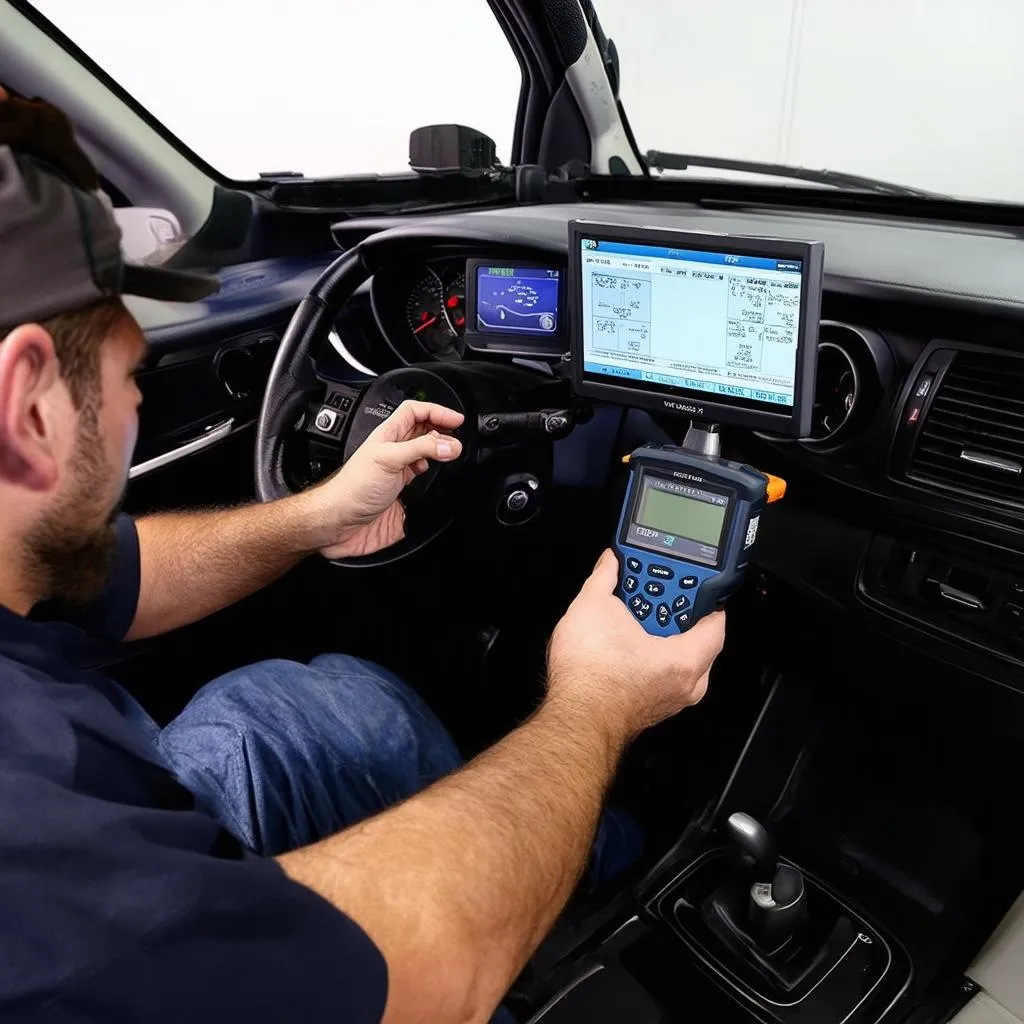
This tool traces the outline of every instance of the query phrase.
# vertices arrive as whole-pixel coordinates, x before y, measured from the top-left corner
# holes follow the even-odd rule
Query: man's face
[[[72,601],[86,601],[98,594],[108,576],[115,539],[113,525],[122,500],[137,433],[138,409],[142,399],[134,375],[145,354],[145,341],[133,318],[126,316],[100,349],[100,393],[90,396],[78,411],[75,429],[66,450],[60,487],[27,539],[29,566],[41,594]]]

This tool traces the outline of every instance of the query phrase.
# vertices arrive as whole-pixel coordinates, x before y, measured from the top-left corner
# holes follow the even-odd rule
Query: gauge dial
[[[441,282],[433,272],[429,272],[413,288],[409,295],[406,310],[408,324],[414,336],[428,352],[439,352],[450,345],[450,329],[443,308],[443,292]]]
[[[414,338],[429,355],[442,360],[456,360],[462,357],[462,338],[465,328],[465,275],[461,273],[443,278],[430,266],[426,273],[415,285],[409,295],[406,308],[407,322]]]
[[[465,275],[462,271],[450,279],[445,288],[444,293],[445,297],[444,304],[445,313],[452,330],[461,337],[465,331],[466,322],[465,309]]]

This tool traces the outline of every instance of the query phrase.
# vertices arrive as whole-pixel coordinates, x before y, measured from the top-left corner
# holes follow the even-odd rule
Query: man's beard
[[[103,508],[104,496],[109,494],[113,470],[107,461],[95,409],[88,405],[80,412],[79,428],[71,461],[74,477],[61,500],[43,516],[27,537],[25,551],[29,584],[40,600],[52,599],[77,604],[85,603],[99,596],[109,579],[116,542],[114,523],[119,511],[123,493],[111,509]]]

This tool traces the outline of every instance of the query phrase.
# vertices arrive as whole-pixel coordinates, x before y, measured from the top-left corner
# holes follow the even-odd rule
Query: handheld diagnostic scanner
[[[807,436],[811,423],[823,270],[823,246],[820,242],[703,233],[579,220],[569,223],[569,328],[571,380],[575,394],[692,421],[682,445],[647,445],[632,453],[629,481],[613,545],[620,562],[619,595],[648,632],[664,636],[682,630],[722,604],[739,586],[756,539],[764,503],[782,495],[785,484],[753,468],[720,458],[720,424],[790,437]],[[665,434],[652,420],[651,433]]]
[[[742,583],[750,552],[756,540],[760,517],[770,493],[773,501],[784,489],[782,482],[739,463],[709,457],[677,448],[648,444],[630,455],[630,478],[613,546],[619,562],[618,594],[648,632],[660,636],[684,631],[702,616],[719,607]]]

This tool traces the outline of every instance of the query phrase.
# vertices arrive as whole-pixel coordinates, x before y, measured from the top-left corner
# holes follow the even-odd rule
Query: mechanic
[[[386,420],[333,478],[298,496],[241,509],[131,519],[118,512],[135,439],[140,395],[133,376],[146,352],[143,334],[120,300],[121,293],[184,301],[208,296],[217,283],[183,272],[122,264],[117,226],[96,175],[62,114],[42,103],[8,99],[0,89],[0,531],[5,547],[0,576],[0,1019],[32,1020],[445,1021],[486,1020],[552,924],[584,870],[605,794],[625,748],[637,733],[700,699],[725,633],[720,612],[673,640],[650,638],[615,597],[616,560],[606,551],[551,638],[546,699],[527,723],[464,767],[446,731],[412,689],[381,667],[331,654],[304,665],[271,661],[232,673],[204,687],[178,719],[161,731],[127,692],[97,671],[81,668],[101,643],[155,636],[212,613],[271,582],[308,554],[352,555],[381,549],[403,537],[402,488],[431,461],[459,458],[458,412],[408,401]]]

